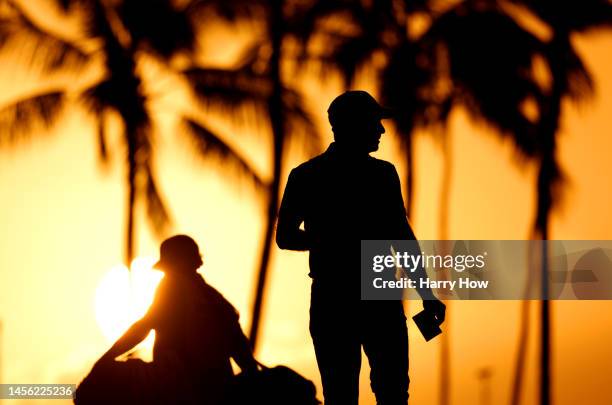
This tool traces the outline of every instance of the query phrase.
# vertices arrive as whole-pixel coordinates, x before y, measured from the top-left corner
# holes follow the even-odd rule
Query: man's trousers
[[[401,301],[361,301],[353,295],[349,299],[340,287],[326,286],[315,280],[312,287],[310,315],[310,331],[322,380],[325,405],[358,405],[359,379],[362,346],[371,367],[370,378],[371,386],[379,405],[406,405],[408,398],[408,341],[406,319]]]

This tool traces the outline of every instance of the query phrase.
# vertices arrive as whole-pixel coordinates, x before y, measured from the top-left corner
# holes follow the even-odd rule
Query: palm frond
[[[245,121],[255,121],[255,125],[261,124],[260,120],[267,115],[267,100],[271,91],[271,82],[266,76],[254,73],[249,69],[242,68],[231,70],[212,68],[194,68],[184,72],[184,76],[189,84],[193,95],[203,107],[228,118],[232,121],[241,124]]]
[[[106,115],[104,110],[102,110],[96,115],[97,127],[98,149],[98,155],[100,163],[104,166],[106,166],[110,160],[108,148],[107,144],[106,131]]]
[[[139,78],[133,75],[122,76],[116,72],[116,73],[107,77],[83,90],[79,96],[80,103],[92,114],[96,114],[105,109],[113,109],[119,112],[124,110],[124,113],[135,114],[142,117],[144,113],[143,107],[146,97],[142,95],[139,86]],[[143,121],[149,121],[149,119],[143,118]]]
[[[152,162],[148,161],[145,168],[146,176],[146,187],[145,191],[147,216],[152,225],[154,232],[161,238],[166,236],[167,229],[171,222],[169,212],[165,203],[164,202],[156,182],[156,178],[152,168]]]
[[[570,97],[573,101],[578,102],[587,99],[593,95],[594,91],[594,82],[591,74],[567,37],[563,38],[558,37],[546,44],[544,51],[551,72],[553,72],[553,80],[558,80],[557,86],[559,86],[562,94]]]
[[[105,79],[97,83],[82,91],[78,98],[78,100],[89,114],[91,114],[97,126],[98,157],[102,167],[106,166],[110,159],[107,142],[106,125],[106,113],[110,110],[116,110],[117,102],[116,98],[121,95],[112,81]]]
[[[209,159],[216,159],[225,167],[232,170],[238,175],[246,178],[256,186],[259,191],[267,191],[267,184],[259,175],[249,162],[244,159],[235,149],[228,144],[218,135],[203,125],[190,118],[183,117],[181,124],[184,129],[181,133],[186,133],[192,141],[197,151],[199,156]]]
[[[68,12],[72,10],[74,6],[82,5],[89,1],[90,0],[55,0],[56,3],[59,8],[64,12]]]
[[[99,38],[107,42],[106,40],[115,37],[112,42],[115,42],[116,37],[111,27],[110,18],[107,14],[107,10],[104,2],[88,0],[71,0],[79,3],[84,12],[83,13],[83,33],[89,38]],[[108,47],[108,43],[104,45]]]
[[[536,79],[533,64],[534,59],[543,54],[543,44],[539,39],[518,25],[512,18],[495,8],[476,9],[465,12],[461,5],[436,19],[424,37],[425,41],[436,43],[445,50],[439,58],[437,75],[450,82],[450,94],[454,103],[458,103],[466,107],[472,118],[483,121],[496,129],[503,135],[512,137],[519,151],[526,156],[532,156],[537,152],[538,144],[535,126],[520,108],[527,99],[540,100],[542,91]]]
[[[168,59],[179,51],[185,51],[190,52],[194,51],[196,39],[192,23],[186,12],[177,9],[171,0],[148,0],[146,4],[146,18],[143,18],[143,3],[135,1],[124,1],[117,9],[118,15],[129,33],[136,46],[151,51],[165,59]]]
[[[355,79],[356,74],[360,68],[370,61],[372,56],[376,50],[380,48],[380,44],[377,38],[372,35],[359,35],[361,36],[348,37],[339,44],[333,47],[332,51],[321,59],[323,63],[336,68],[342,75],[346,87],[351,87]]]
[[[289,139],[294,140],[310,157],[320,151],[321,145],[321,139],[318,131],[309,112],[305,109],[302,95],[295,90],[285,87],[283,90],[282,99],[285,130],[285,134]]]
[[[120,89],[115,86],[113,81],[104,78],[103,80],[83,90],[79,96],[79,100],[86,110],[94,115],[98,115],[106,108],[112,108],[117,105],[117,99],[121,94]]]
[[[320,31],[319,25],[325,20],[340,14],[346,13],[347,9],[352,6],[346,2],[337,0],[329,0],[325,1],[317,1],[312,4],[300,7],[293,14],[287,25],[289,33],[295,37],[302,44],[306,46],[316,33]]]
[[[59,6],[62,11],[67,12],[71,8],[72,4],[72,0],[56,0],[57,5]]]
[[[354,81],[356,72],[363,66],[370,62],[376,51],[384,49],[397,42],[398,38],[405,37],[406,28],[398,20],[398,8],[402,6],[396,2],[389,0],[370,2],[332,0],[308,5],[294,15],[295,20],[291,25],[290,32],[298,41],[301,45],[298,60],[301,68],[306,62],[313,61],[318,62],[320,69],[320,73],[323,77],[331,71],[339,72],[343,77],[346,87],[350,87]],[[317,52],[308,51],[309,42],[314,42],[315,37],[321,42],[325,43],[324,49]]]
[[[405,40],[391,51],[388,62],[379,74],[379,81],[381,85],[381,102],[395,111],[394,121],[402,139],[408,140],[414,128],[427,125],[438,120],[439,114],[435,114],[436,118],[432,119],[431,109],[439,106],[431,90],[435,83],[436,78],[432,68],[432,61],[428,54],[422,51],[418,45]]]
[[[612,3],[607,0],[582,0],[579,2],[565,1],[559,2],[543,0],[512,0],[521,4],[533,12],[543,21],[548,24],[551,28],[557,32],[569,33],[575,31],[580,32],[612,26]]]
[[[271,84],[268,78],[245,69],[230,70],[213,68],[193,68],[183,73],[192,87],[197,96],[206,102],[214,102],[217,98],[228,104],[235,106],[255,100],[265,100],[271,92]]]
[[[240,20],[250,20],[263,10],[268,7],[267,2],[262,0],[190,0],[185,8],[185,12],[192,18],[195,23],[204,24],[212,19],[217,19],[220,17],[228,22],[236,22]]]
[[[51,91],[49,92],[35,95],[35,96],[19,100],[10,105],[0,109],[0,142],[5,141],[10,143],[16,141],[21,137],[25,137],[29,135],[36,126],[41,124],[45,127],[50,127],[60,116],[65,103],[65,94],[60,91]]]
[[[69,41],[62,38],[41,28],[30,20],[25,14],[14,6],[8,16],[0,16],[0,48],[10,48],[21,55],[26,55],[28,63],[33,66],[40,67],[45,71],[51,71],[63,68],[79,69],[89,61],[89,55]]]

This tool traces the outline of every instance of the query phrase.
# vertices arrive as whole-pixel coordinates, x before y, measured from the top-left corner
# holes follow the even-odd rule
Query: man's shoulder
[[[378,178],[383,178],[392,181],[398,177],[398,175],[395,166],[390,162],[372,157],[370,157],[369,160],[370,167],[370,171]]]
[[[324,153],[314,157],[292,169],[291,176],[297,179],[311,176],[320,173],[326,169],[327,165],[327,157]]]
[[[382,170],[389,171],[396,171],[395,167],[391,162],[370,156],[369,159],[370,164]]]
[[[207,300],[214,305],[220,310],[221,314],[233,319],[233,318],[238,319],[238,312],[234,306],[224,297],[222,293],[207,283],[203,285]]]
[[[328,153],[327,152],[314,157],[307,161],[292,169],[291,176],[297,180],[318,175],[325,175],[330,167],[330,165],[333,166],[333,162]],[[373,157],[368,156],[367,163],[370,169],[383,173],[388,176],[393,175],[397,172],[394,165],[391,162]]]
[[[298,166],[293,169],[294,171],[299,172],[305,172],[309,171],[314,170],[323,166],[326,164],[327,156],[325,152],[321,154],[316,156],[304,162]]]

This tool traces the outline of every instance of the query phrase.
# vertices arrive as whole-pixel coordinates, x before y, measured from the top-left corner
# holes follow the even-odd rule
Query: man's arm
[[[230,343],[230,355],[243,372],[251,372],[257,370],[257,362],[254,357],[249,340],[243,332],[239,320],[239,314],[229,301],[228,301],[219,293],[215,291],[221,303],[220,311],[225,315],[222,316],[227,326],[227,338]]]
[[[415,250],[412,254],[420,255],[421,251],[418,241],[408,221],[404,205],[399,177],[393,165],[392,175],[393,209],[396,213],[399,228],[397,233],[400,239],[409,240],[414,240],[414,244]],[[417,284],[417,292],[423,301],[424,308],[434,314],[441,324],[445,318],[445,305],[437,299],[430,288],[420,288],[420,280],[429,278],[422,263],[413,271],[407,271],[407,276]]]
[[[113,345],[101,358],[98,362],[110,361],[130,350],[145,339],[151,329],[151,326],[146,316],[133,324]]]
[[[151,329],[155,329],[159,323],[159,318],[163,316],[169,301],[165,282],[163,279],[155,292],[155,296],[152,303],[144,316],[133,324],[113,345],[98,361],[98,364],[113,360],[117,357],[127,352],[144,340],[147,336]]]
[[[391,180],[391,189],[392,195],[391,197],[393,214],[395,219],[394,222],[397,226],[394,237],[401,240],[410,240],[414,241],[414,251],[410,253],[418,255],[421,251],[418,241],[409,223],[407,218],[401,189],[401,185],[398,174],[393,165],[390,165],[391,169],[391,173],[389,176]],[[414,271],[406,271],[409,278],[415,281],[417,286],[417,291],[420,297],[424,300],[436,299],[430,288],[420,288],[419,280],[428,278],[423,266],[419,265]]]
[[[235,341],[235,345],[234,350],[232,356],[240,368],[244,372],[249,372],[257,370],[257,363],[253,355],[248,338],[244,334],[241,329],[239,324],[236,333],[234,337]]]
[[[291,171],[283,196],[279,212],[276,236],[276,242],[279,248],[284,249],[300,251],[310,250],[310,245],[308,236],[306,232],[300,228],[304,218],[303,207],[303,189],[304,185],[299,182],[295,169]]]

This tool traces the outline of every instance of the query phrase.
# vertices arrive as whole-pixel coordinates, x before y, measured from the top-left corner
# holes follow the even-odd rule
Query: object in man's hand
[[[440,324],[431,311],[424,310],[413,316],[413,320],[427,342],[443,332],[440,327]]]

